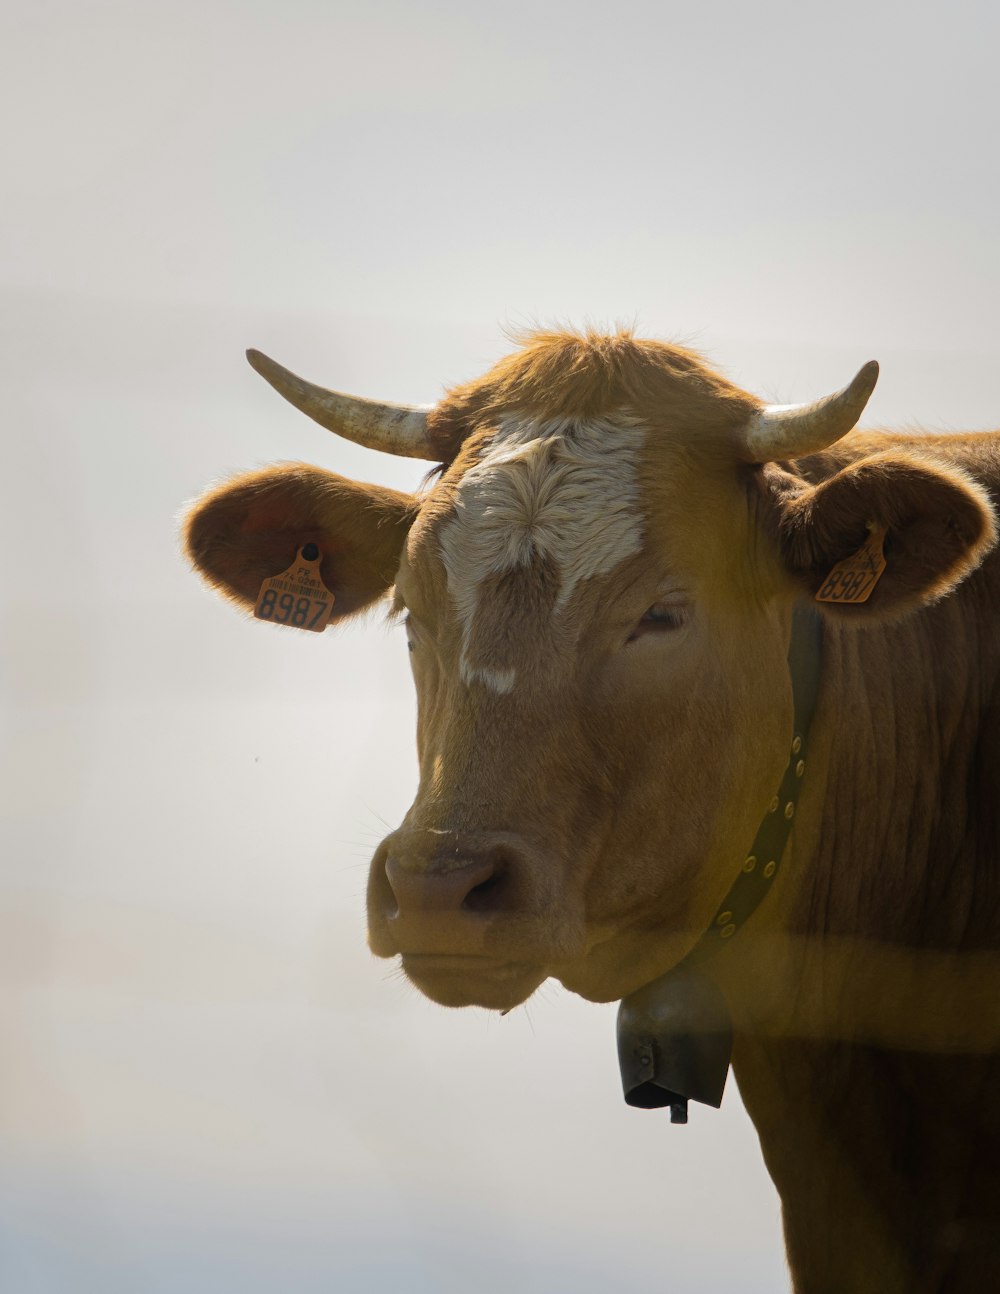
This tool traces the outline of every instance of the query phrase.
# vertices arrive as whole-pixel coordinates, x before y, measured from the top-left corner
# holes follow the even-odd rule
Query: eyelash
[[[687,607],[663,604],[655,604],[648,609],[626,641],[633,642],[646,633],[666,633],[673,632],[683,627],[687,619]]]

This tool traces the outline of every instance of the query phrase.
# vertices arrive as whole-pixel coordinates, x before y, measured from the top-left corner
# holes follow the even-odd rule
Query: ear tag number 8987
[[[322,555],[316,544],[308,543],[300,548],[295,560],[285,571],[263,580],[254,609],[254,616],[259,619],[315,632],[322,632],[330,622],[335,597],[324,585],[320,571]]]

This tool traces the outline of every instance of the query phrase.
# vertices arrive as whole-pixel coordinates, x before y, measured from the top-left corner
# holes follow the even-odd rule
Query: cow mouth
[[[452,1007],[477,1006],[506,1011],[526,1001],[546,977],[546,972],[536,965],[525,962],[513,962],[480,955],[424,953],[401,954],[402,968],[408,979],[426,996],[438,1004]]]

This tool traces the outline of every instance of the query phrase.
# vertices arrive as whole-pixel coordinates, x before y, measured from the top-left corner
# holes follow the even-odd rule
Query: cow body
[[[799,1291],[975,1291],[1000,1281],[1000,1003],[996,952],[1000,936],[1000,633],[1000,562],[992,554],[956,594],[898,623],[863,629],[827,624],[824,635],[823,681],[806,784],[770,922],[778,930],[773,951],[733,946],[717,962],[731,1002],[740,1002],[733,1068],[782,1202],[789,1261]],[[972,473],[998,497],[997,437],[969,437],[934,443],[934,451]],[[846,453],[866,454],[874,441],[858,434],[837,457],[799,465],[813,480],[833,470]]]
[[[188,549],[215,586],[244,603],[308,541],[323,551],[323,577],[347,615],[392,590],[395,612],[406,618],[419,701],[420,789],[403,823],[375,853],[369,887],[369,941],[437,1002],[510,1009],[551,975],[593,1001],[623,997],[679,964],[713,922],[766,813],[789,757],[793,700],[786,659],[792,615],[873,532],[885,535],[887,569],[864,604],[813,605],[824,618],[820,691],[791,838],[763,905],[703,967],[725,998],[735,1028],[734,1069],[781,1197],[796,1290],[956,1291],[1000,1287],[1000,1091],[997,946],[1000,941],[1000,636],[995,631],[1000,579],[994,511],[1000,487],[1000,438],[849,435],[875,375],[803,411],[766,408],[678,348],[617,336],[538,335],[484,378],[453,391],[420,423],[424,454],[444,465],[424,494],[407,496],[297,465],[245,476],[207,496],[191,516]],[[319,394],[259,356],[254,366],[321,422],[342,430],[344,397]],[[412,416],[390,411],[392,436]]]

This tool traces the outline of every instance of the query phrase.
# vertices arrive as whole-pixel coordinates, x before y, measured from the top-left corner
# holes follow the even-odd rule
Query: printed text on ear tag
[[[817,602],[843,604],[859,604],[867,601],[884,571],[887,565],[883,550],[887,527],[883,525],[872,525],[868,536],[861,548],[851,556],[836,564],[815,596]]]
[[[259,619],[315,632],[322,632],[330,622],[335,597],[324,585],[320,573],[322,554],[315,543],[307,543],[300,548],[295,560],[285,571],[263,580],[254,609],[254,616]]]

